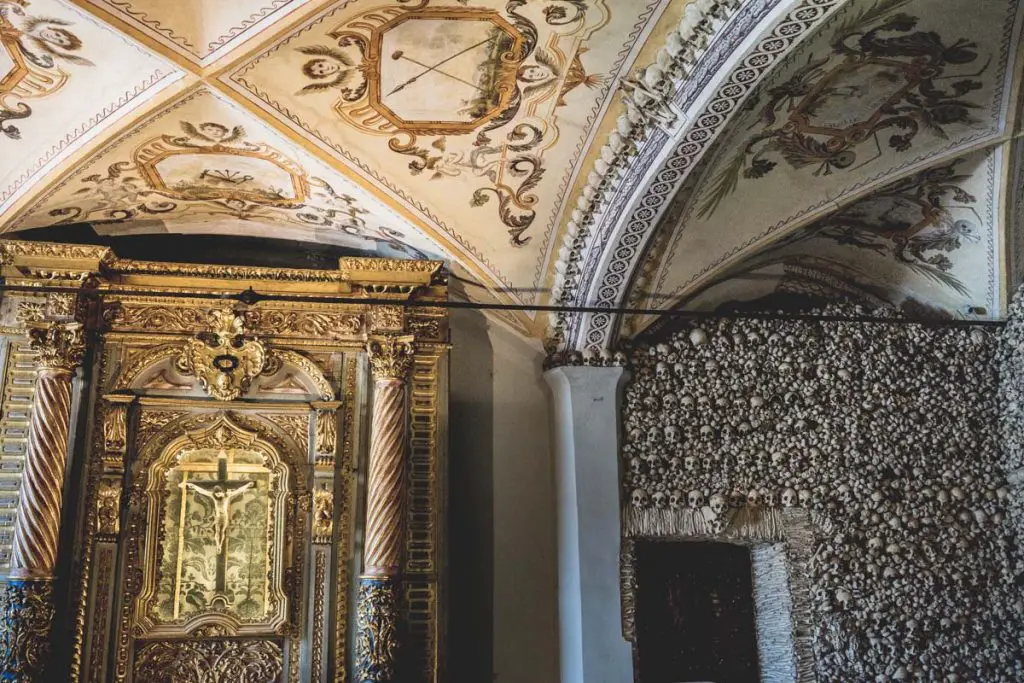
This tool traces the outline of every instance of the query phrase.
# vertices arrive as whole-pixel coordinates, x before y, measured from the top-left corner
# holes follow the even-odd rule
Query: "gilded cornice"
[[[2,240],[0,244],[0,267],[8,283],[30,286],[94,287],[105,294],[150,292],[186,296],[200,294],[238,294],[251,287],[257,296],[289,294],[316,297],[350,297],[354,299],[387,299],[393,301],[431,301],[447,299],[447,278],[443,262],[394,259],[350,257],[340,258],[338,269],[313,269],[169,263],[119,258],[113,250],[107,247],[12,240]]]

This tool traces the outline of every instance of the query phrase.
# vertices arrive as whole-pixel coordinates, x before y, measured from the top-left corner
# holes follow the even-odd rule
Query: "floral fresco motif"
[[[532,237],[525,234],[536,220],[537,188],[545,175],[544,152],[559,139],[555,110],[566,105],[565,96],[578,87],[595,88],[606,82],[603,76],[587,73],[580,56],[587,51],[579,34],[594,30],[587,26],[588,4],[582,0],[550,0],[527,7],[527,0],[508,0],[503,10],[463,7],[392,7],[376,8],[346,20],[327,34],[336,42],[295,48],[309,57],[300,68],[306,82],[298,95],[334,90],[338,94],[333,113],[362,133],[389,137],[389,151],[409,157],[408,172],[440,181],[469,175],[485,183],[470,193],[470,207],[495,205],[513,246],[524,247]]]
[[[92,62],[77,54],[83,46],[81,39],[70,29],[71,23],[58,18],[30,16],[25,10],[29,3],[22,0],[8,0],[0,3],[0,131],[9,139],[17,140],[21,138],[21,130],[9,121],[29,118],[33,110],[24,100],[41,98],[54,94],[64,86],[70,74],[63,69],[63,65],[93,66]]]
[[[158,135],[133,148],[130,160],[115,161],[104,172],[83,177],[69,202],[48,211],[59,225],[87,221],[99,223],[158,218],[190,208],[211,216],[222,216],[244,221],[279,222],[283,211],[289,221],[316,227],[333,228],[360,240],[366,240],[399,257],[428,258],[427,254],[407,243],[401,232],[383,226],[371,227],[365,217],[366,212],[352,195],[337,192],[325,179],[309,175],[298,163],[267,144],[250,140],[243,126],[210,121],[180,121],[181,135]]]
[[[966,39],[947,40],[934,31],[915,30],[920,18],[897,11],[911,0],[883,0],[844,21],[833,33],[830,55],[812,55],[785,83],[769,89],[760,102],[753,100],[750,106],[761,107],[753,125],[760,128],[746,140],[739,152],[712,178],[710,190],[701,198],[698,216],[712,216],[723,200],[737,190],[740,179],[754,180],[765,177],[783,161],[795,169],[813,169],[814,176],[853,170],[882,156],[882,133],[889,133],[883,144],[897,152],[907,152],[922,131],[946,140],[948,126],[975,123],[971,111],[982,107],[969,96],[984,85],[977,79],[989,66],[988,60],[979,64],[978,45]]]
[[[818,224],[816,235],[846,245],[889,256],[917,273],[967,296],[968,290],[959,279],[951,273],[953,262],[947,255],[957,251],[966,243],[979,242],[982,219],[972,206],[978,200],[961,186],[971,177],[956,174],[957,161],[949,164],[917,173],[882,190],[870,197],[826,218]]]

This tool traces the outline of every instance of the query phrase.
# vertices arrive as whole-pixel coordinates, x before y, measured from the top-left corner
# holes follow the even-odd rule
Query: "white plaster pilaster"
[[[619,572],[619,553],[621,537],[619,510],[619,399],[624,370],[617,367],[563,367],[546,371],[545,378],[552,390],[552,399],[558,522],[559,627],[561,683],[626,683],[633,680],[631,647],[622,635]]]

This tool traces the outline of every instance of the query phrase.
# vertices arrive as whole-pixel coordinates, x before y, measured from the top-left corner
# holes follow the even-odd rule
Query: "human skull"
[[[736,464],[738,468],[742,469],[746,469],[750,466],[751,459],[749,453],[741,452],[736,455]]]
[[[656,365],[655,371],[657,379],[661,380],[665,380],[669,379],[670,375],[670,371],[667,363],[663,361],[659,361]]]
[[[652,426],[648,428],[647,437],[648,443],[657,443],[660,439],[661,434],[661,430],[656,426]]]
[[[635,507],[642,507],[646,505],[649,499],[647,491],[641,488],[637,488],[632,491],[631,500],[631,504]]]
[[[671,425],[664,428],[665,437],[665,443],[672,444],[678,443],[681,439],[681,431],[678,426]]]
[[[678,398],[675,394],[669,393],[662,397],[662,403],[666,409],[671,410],[675,408],[678,404]]]
[[[682,379],[686,371],[684,365],[680,363],[676,363],[673,367],[673,374],[678,378]]]
[[[803,489],[798,492],[798,499],[800,507],[808,507],[811,502],[812,495],[810,491],[805,489]]]
[[[771,490],[766,491],[761,491],[763,501],[762,504],[767,507],[776,507],[777,503],[777,499],[776,492]]]
[[[720,494],[713,494],[709,500],[709,506],[713,514],[717,516],[722,514],[726,511],[728,504],[724,495]]]
[[[747,500],[747,496],[741,491],[735,490],[729,493],[729,506],[733,508],[738,508],[743,507]]]
[[[666,493],[660,491],[656,491],[651,497],[652,501],[656,507],[662,508],[666,506],[668,499]]]
[[[762,503],[762,495],[760,491],[756,490],[751,490],[747,495],[747,504],[752,507],[759,507]]]
[[[688,507],[695,509],[700,508],[703,501],[703,493],[698,490],[691,490],[687,495]]]
[[[670,508],[677,509],[681,507],[683,503],[684,499],[683,493],[677,490],[670,493],[668,503]]]
[[[684,458],[684,466],[687,471],[692,471],[696,469],[698,460],[696,456],[689,455]]]
[[[781,495],[781,501],[783,506],[788,508],[796,506],[797,502],[797,492],[791,488],[785,488]]]

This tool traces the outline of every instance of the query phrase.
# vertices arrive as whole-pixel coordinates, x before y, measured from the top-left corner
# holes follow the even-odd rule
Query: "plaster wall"
[[[557,683],[558,675],[556,515],[549,400],[541,372],[543,353],[539,345],[526,341],[475,311],[453,310],[451,317],[453,351],[450,375],[449,536],[449,580],[451,600],[449,626],[449,672],[452,683]]]

